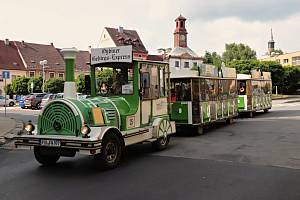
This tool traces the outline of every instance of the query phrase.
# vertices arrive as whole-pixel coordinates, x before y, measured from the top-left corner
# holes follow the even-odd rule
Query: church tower
[[[271,28],[271,38],[268,42],[268,52],[270,56],[273,51],[274,53],[275,47],[275,42],[273,38],[273,33]]]
[[[176,24],[176,28],[174,32],[174,47],[181,47],[186,48],[187,46],[187,32],[185,26],[186,17],[185,19],[181,14],[179,17],[175,19]]]

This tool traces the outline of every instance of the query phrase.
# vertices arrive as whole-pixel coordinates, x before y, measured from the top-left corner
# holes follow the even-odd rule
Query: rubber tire
[[[226,124],[228,124],[229,125],[233,123],[233,118],[229,118],[227,119],[226,120]]]
[[[253,118],[254,114],[254,112],[249,112],[249,117],[252,118]]]
[[[164,138],[157,138],[157,140],[153,142],[152,141],[152,146],[153,150],[157,151],[161,151],[167,148],[170,140],[170,136],[168,135],[165,143],[162,143],[163,139]]]
[[[40,110],[41,108],[41,103],[38,103],[35,108],[36,110]]]
[[[11,107],[13,107],[15,105],[14,102],[10,102],[9,105]]]
[[[195,135],[199,135],[199,136],[204,134],[204,127],[202,126],[197,126],[194,128],[195,132],[194,130],[195,134]]]
[[[101,168],[106,169],[112,169],[118,166],[120,163],[123,152],[122,143],[117,135],[113,133],[109,133],[103,138],[102,143],[101,153],[94,156],[95,159],[100,162],[100,164]],[[117,148],[117,155],[114,161],[115,162],[109,162],[107,159],[107,152],[105,152],[106,147],[109,142],[113,142],[116,144]]]
[[[60,155],[43,155],[40,150],[41,150],[41,147],[34,147],[34,155],[37,161],[41,164],[45,166],[55,165],[59,159],[60,157]]]
[[[25,109],[27,107],[21,107],[21,109]]]
[[[270,109],[264,109],[264,113],[267,113],[269,110]]]

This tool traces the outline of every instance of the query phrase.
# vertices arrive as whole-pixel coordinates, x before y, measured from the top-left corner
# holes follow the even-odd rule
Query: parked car
[[[42,99],[41,104],[41,108],[43,108],[46,104],[54,99],[55,99],[56,95],[57,94],[46,94]]]
[[[0,96],[0,106],[14,106],[16,103],[16,101],[12,99],[6,98],[6,103],[5,101],[5,97],[4,96]]]
[[[22,107],[20,108],[25,109],[25,99],[29,96],[31,95],[27,95],[23,97],[19,100],[19,107]]]
[[[41,107],[42,98],[47,94],[45,93],[34,93],[30,95],[25,99],[25,107],[27,108],[36,109],[40,109]]]

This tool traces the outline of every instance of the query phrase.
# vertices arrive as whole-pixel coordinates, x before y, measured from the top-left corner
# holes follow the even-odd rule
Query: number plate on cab
[[[61,142],[59,140],[55,140],[41,139],[40,141],[40,145],[42,146],[55,147],[59,147],[61,146]]]

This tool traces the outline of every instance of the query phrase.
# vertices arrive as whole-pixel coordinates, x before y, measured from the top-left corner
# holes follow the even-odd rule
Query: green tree
[[[206,64],[211,64],[215,66],[220,67],[222,63],[222,57],[215,52],[209,53],[211,52],[206,51],[204,56],[204,60],[203,63]]]
[[[7,84],[5,88],[4,88],[6,95],[9,95],[11,97],[15,94],[12,87],[12,84]]]
[[[45,91],[51,93],[59,93],[63,92],[64,88],[64,80],[63,80],[60,78],[52,78],[48,80],[45,83]]]
[[[42,89],[43,81],[42,77],[34,77],[30,78],[30,79],[28,83],[28,89],[29,93],[34,92],[42,92]],[[33,92],[31,89],[31,83],[33,83]]]
[[[285,67],[284,69],[285,73],[282,89],[284,94],[293,94],[297,92],[295,91],[299,88],[300,84],[300,68],[298,67]]]
[[[21,95],[27,95],[28,93],[28,86],[29,78],[25,77],[19,77],[12,81],[12,89],[14,93],[14,94]]]
[[[81,93],[85,93],[86,89],[85,84],[85,75],[83,74],[79,74],[75,81],[76,83],[77,92]]]
[[[256,52],[253,50],[247,45],[241,43],[237,44],[236,43],[232,43],[230,44],[225,44],[225,51],[223,54],[223,59],[226,63],[235,60],[247,60],[256,59]]]
[[[96,72],[96,78],[98,83],[100,84],[104,82],[105,83],[109,85],[112,85],[112,81],[113,71],[111,69],[105,68],[107,69],[101,69],[101,70]]]
[[[281,55],[285,53],[280,49],[277,49],[272,52],[273,54],[273,52],[277,55]]]

